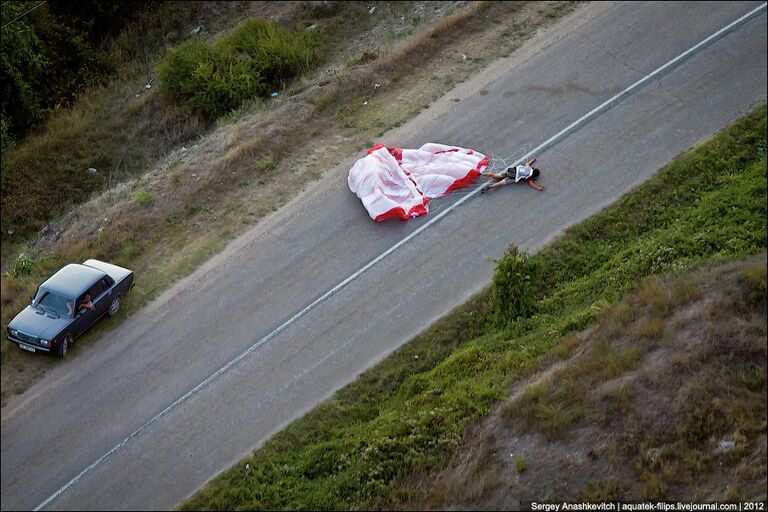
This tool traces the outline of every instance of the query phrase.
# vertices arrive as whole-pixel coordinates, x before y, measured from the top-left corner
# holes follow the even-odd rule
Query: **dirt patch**
[[[417,475],[421,499],[405,504],[405,509],[518,510],[521,500],[636,500],[679,499],[705,501],[766,500],[766,319],[765,255],[733,263],[706,267],[681,278],[646,282],[613,310],[605,313],[597,327],[581,334],[577,351],[564,361],[549,364],[540,374],[513,389],[508,399],[491,415],[471,429],[464,447],[448,468],[438,473]],[[664,327],[661,333],[643,334],[639,326],[650,317],[661,318]],[[625,323],[618,332],[614,323],[618,310]],[[622,355],[637,349],[636,357],[621,359]],[[563,424],[561,429],[552,428],[557,421]],[[579,410],[566,413],[574,405]]]

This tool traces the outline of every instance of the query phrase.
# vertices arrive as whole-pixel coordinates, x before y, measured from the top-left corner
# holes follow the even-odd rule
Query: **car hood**
[[[68,325],[72,319],[68,317],[61,316],[51,313],[45,312],[41,309],[32,306],[28,306],[8,324],[8,328],[20,331],[31,336],[45,339],[49,339],[56,335]]]

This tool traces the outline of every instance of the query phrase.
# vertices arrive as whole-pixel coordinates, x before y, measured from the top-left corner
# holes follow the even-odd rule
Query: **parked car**
[[[118,266],[93,259],[89,259],[82,264],[68,264],[40,285],[31,303],[10,322],[7,329],[9,341],[30,352],[55,352],[60,358],[65,356],[69,346],[101,317],[105,314],[112,316],[116,315],[120,309],[125,296],[134,285],[134,275],[132,271]]]

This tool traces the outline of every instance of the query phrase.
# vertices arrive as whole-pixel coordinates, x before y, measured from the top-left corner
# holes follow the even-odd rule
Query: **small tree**
[[[493,312],[495,321],[500,324],[505,324],[520,318],[530,317],[535,311],[537,299],[536,294],[539,288],[539,265],[533,262],[527,254],[519,252],[516,246],[511,246],[498,261],[492,284],[493,306]]]

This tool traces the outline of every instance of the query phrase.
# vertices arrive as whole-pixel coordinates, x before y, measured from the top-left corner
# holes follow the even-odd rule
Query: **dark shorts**
[[[502,173],[503,180],[506,184],[515,182],[516,174],[516,172],[512,171],[513,172],[505,171],[506,172]]]

